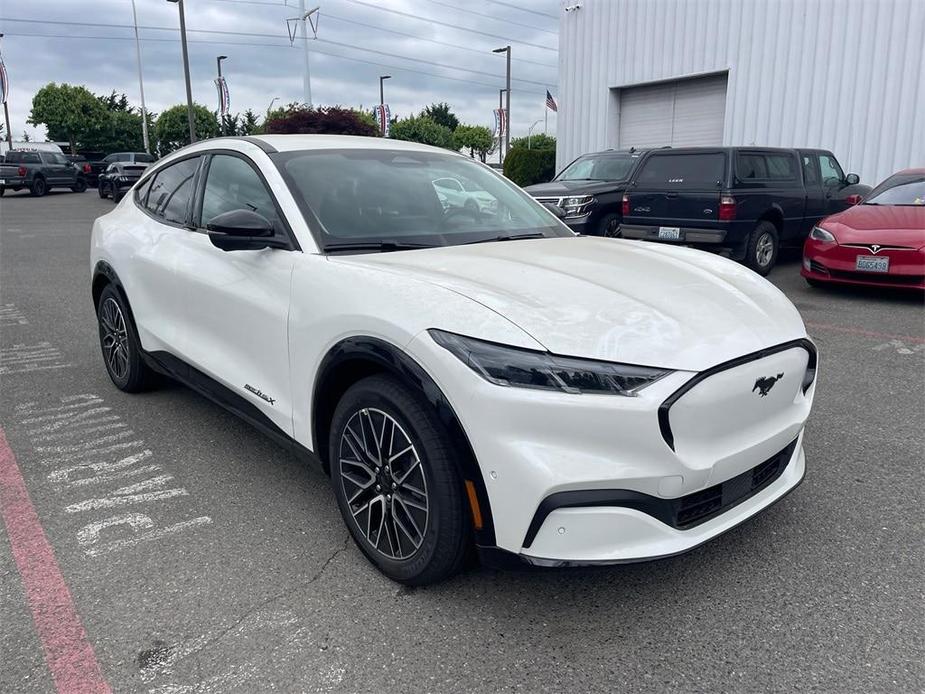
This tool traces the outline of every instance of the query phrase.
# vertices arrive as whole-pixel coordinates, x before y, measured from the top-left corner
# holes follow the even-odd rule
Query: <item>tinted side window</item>
[[[136,190],[136,199],[140,204],[145,205],[149,189],[150,189],[153,178],[149,176]]]
[[[278,218],[272,196],[254,169],[243,159],[234,156],[218,154],[211,158],[203,197],[201,217],[203,227],[216,216],[234,210],[245,209],[258,213],[273,223],[274,227],[279,228]]]
[[[838,163],[833,156],[822,154],[819,158],[822,179],[825,184],[839,183],[844,180],[844,175]]]
[[[810,155],[803,154],[801,157],[804,180],[807,185],[818,185],[819,181],[819,176],[815,165],[814,158]]]
[[[68,160],[63,155],[55,153],[46,153],[42,155],[48,163],[55,164],[59,165],[68,163]]]
[[[769,178],[776,180],[791,180],[796,178],[793,157],[785,154],[770,154],[765,157],[767,165],[768,174]]]
[[[718,153],[688,154],[654,154],[643,164],[638,177],[638,184],[670,188],[687,188],[706,187],[713,188],[725,179],[725,154]]]
[[[116,155],[112,154],[110,154],[103,158],[101,162],[108,163],[106,164],[111,163],[117,160]]]
[[[194,157],[169,166],[158,172],[151,186],[146,206],[149,211],[169,222],[180,224],[185,223],[188,205],[193,189],[193,179],[199,163],[199,157]]]
[[[767,179],[768,175],[766,159],[764,155],[749,153],[738,153],[736,159],[736,167],[737,177],[741,180]]]
[[[134,159],[135,163],[152,163],[156,160],[152,155],[144,153],[136,153]]]
[[[6,154],[5,161],[8,163],[41,163],[41,161],[38,153],[32,152],[21,152],[13,151]]]

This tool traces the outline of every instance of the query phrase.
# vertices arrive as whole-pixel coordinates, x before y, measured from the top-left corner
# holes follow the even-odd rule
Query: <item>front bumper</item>
[[[680,227],[679,239],[669,239],[659,238],[659,226],[649,226],[626,224],[622,224],[620,228],[623,238],[674,243],[697,243],[722,245],[726,242],[727,231],[720,229],[708,229],[685,227]]]
[[[843,246],[835,243],[823,243],[810,238],[805,243],[801,275],[806,278],[818,282],[847,285],[856,285],[878,287],[892,287],[919,290],[925,289],[925,250],[921,249],[884,250],[879,252],[878,256],[889,258],[889,273],[857,271],[856,266],[858,256],[870,256],[871,252],[863,248]]]
[[[811,357],[801,341],[789,343],[711,375],[674,371],[632,397],[564,393],[497,386],[486,382],[426,334],[417,336],[407,347],[413,358],[426,365],[456,413],[475,453],[488,497],[496,547],[526,562],[543,565],[605,563],[639,561],[687,551],[750,517],[795,487],[803,476],[802,431],[811,407],[815,383],[804,393],[800,386]],[[695,524],[673,524],[643,505],[594,505],[543,508],[548,499],[587,492],[593,501],[616,490],[666,503],[710,490],[760,466],[790,446],[785,467],[774,480]],[[659,416],[663,405],[688,386],[670,406],[670,424],[667,433]],[[767,394],[759,394],[757,379],[780,374]]]

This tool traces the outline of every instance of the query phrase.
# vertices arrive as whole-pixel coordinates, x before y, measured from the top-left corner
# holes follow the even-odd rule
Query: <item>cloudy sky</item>
[[[386,99],[395,115],[406,116],[433,102],[447,101],[463,122],[492,126],[499,88],[504,86],[504,56],[491,54],[491,49],[512,44],[512,135],[523,135],[534,121],[541,120],[534,132],[543,131],[545,89],[557,95],[558,0],[306,0],[307,7],[320,6],[318,38],[309,42],[313,103],[372,107],[378,100],[378,75],[387,74]],[[0,0],[0,49],[11,80],[10,115],[15,140],[25,131],[41,140],[45,131],[26,124],[34,92],[49,81],[83,84],[95,93],[124,92],[136,106],[140,101],[130,0]],[[229,83],[233,112],[251,108],[263,115],[274,96],[284,103],[303,100],[303,56],[300,42],[290,46],[285,19],[298,15],[296,0],[185,0],[194,101],[217,108],[214,84],[216,55],[228,55],[222,69]],[[157,111],[185,100],[176,5],[165,0],[135,0],[142,43],[144,87],[148,110]],[[549,133],[555,134],[555,113],[549,113]]]

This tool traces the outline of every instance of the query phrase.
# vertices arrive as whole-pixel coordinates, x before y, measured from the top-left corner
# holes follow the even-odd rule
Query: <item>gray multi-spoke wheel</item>
[[[105,367],[113,383],[120,389],[127,392],[137,392],[147,389],[156,382],[157,376],[143,361],[140,345],[130,313],[124,298],[113,285],[107,285],[102,291],[97,302],[97,311],[100,345]]]
[[[764,220],[758,223],[748,239],[745,262],[752,269],[762,275],[767,275],[775,264],[779,247],[779,240],[777,228],[772,222]]]
[[[394,377],[382,374],[364,378],[347,389],[338,402],[331,423],[328,447],[328,457],[334,490],[340,511],[355,542],[368,559],[391,579],[411,585],[420,585],[439,581],[458,571],[462,564],[471,533],[463,483],[456,452],[444,427],[432,406]]]
[[[100,320],[102,348],[107,367],[111,375],[120,380],[125,378],[129,367],[127,337],[126,325],[121,309],[115,299],[108,297],[102,304],[100,308]]]
[[[408,435],[392,416],[376,408],[364,408],[354,413],[347,423],[341,436],[340,451],[340,479],[353,518],[362,534],[376,551],[391,559],[401,560],[412,556],[422,544],[427,529],[429,512],[426,475],[418,452]]]
[[[599,222],[597,235],[608,238],[618,238],[622,237],[622,233],[620,229],[621,218],[618,214],[612,213],[604,216]]]

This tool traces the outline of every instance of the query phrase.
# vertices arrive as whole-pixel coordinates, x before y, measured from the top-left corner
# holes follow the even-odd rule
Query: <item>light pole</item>
[[[195,122],[191,86],[185,20],[184,5],[183,0],[167,0],[178,5],[180,27],[182,55],[183,59],[188,113],[188,121],[191,143],[196,142]]]
[[[267,118],[269,118],[269,116],[272,110],[273,105],[276,101],[280,99],[281,98],[277,96],[272,98],[270,103],[267,109]]]
[[[391,75],[383,75],[379,77],[380,97],[380,105],[383,106],[384,104],[384,90],[383,86],[384,80],[391,78]]]
[[[506,53],[506,95],[505,116],[506,120],[505,139],[505,151],[509,150],[511,122],[510,105],[511,81],[511,45],[502,48],[494,49],[492,53]]]
[[[224,55],[216,56],[217,72],[217,81],[216,83],[218,91],[219,105],[220,129],[221,135],[225,135],[225,116],[223,112],[223,97],[222,74],[221,63],[228,57]]]
[[[142,70],[142,58],[138,28],[135,0],[132,0],[133,21],[135,36],[137,64],[141,103],[143,140],[144,146],[146,153],[151,153],[150,145],[143,83]]]
[[[528,149],[532,148],[531,147],[532,130],[542,121],[540,120],[535,120],[531,125],[528,130]]]
[[[13,147],[13,143],[7,99],[9,95],[5,93],[3,100],[4,116],[5,120],[6,134],[8,145],[8,150],[12,151]],[[9,89],[7,79],[4,80],[7,82],[4,86],[4,92],[8,92]],[[4,34],[0,32],[0,38],[1,40]],[[0,64],[2,64],[2,59],[0,59]]]

